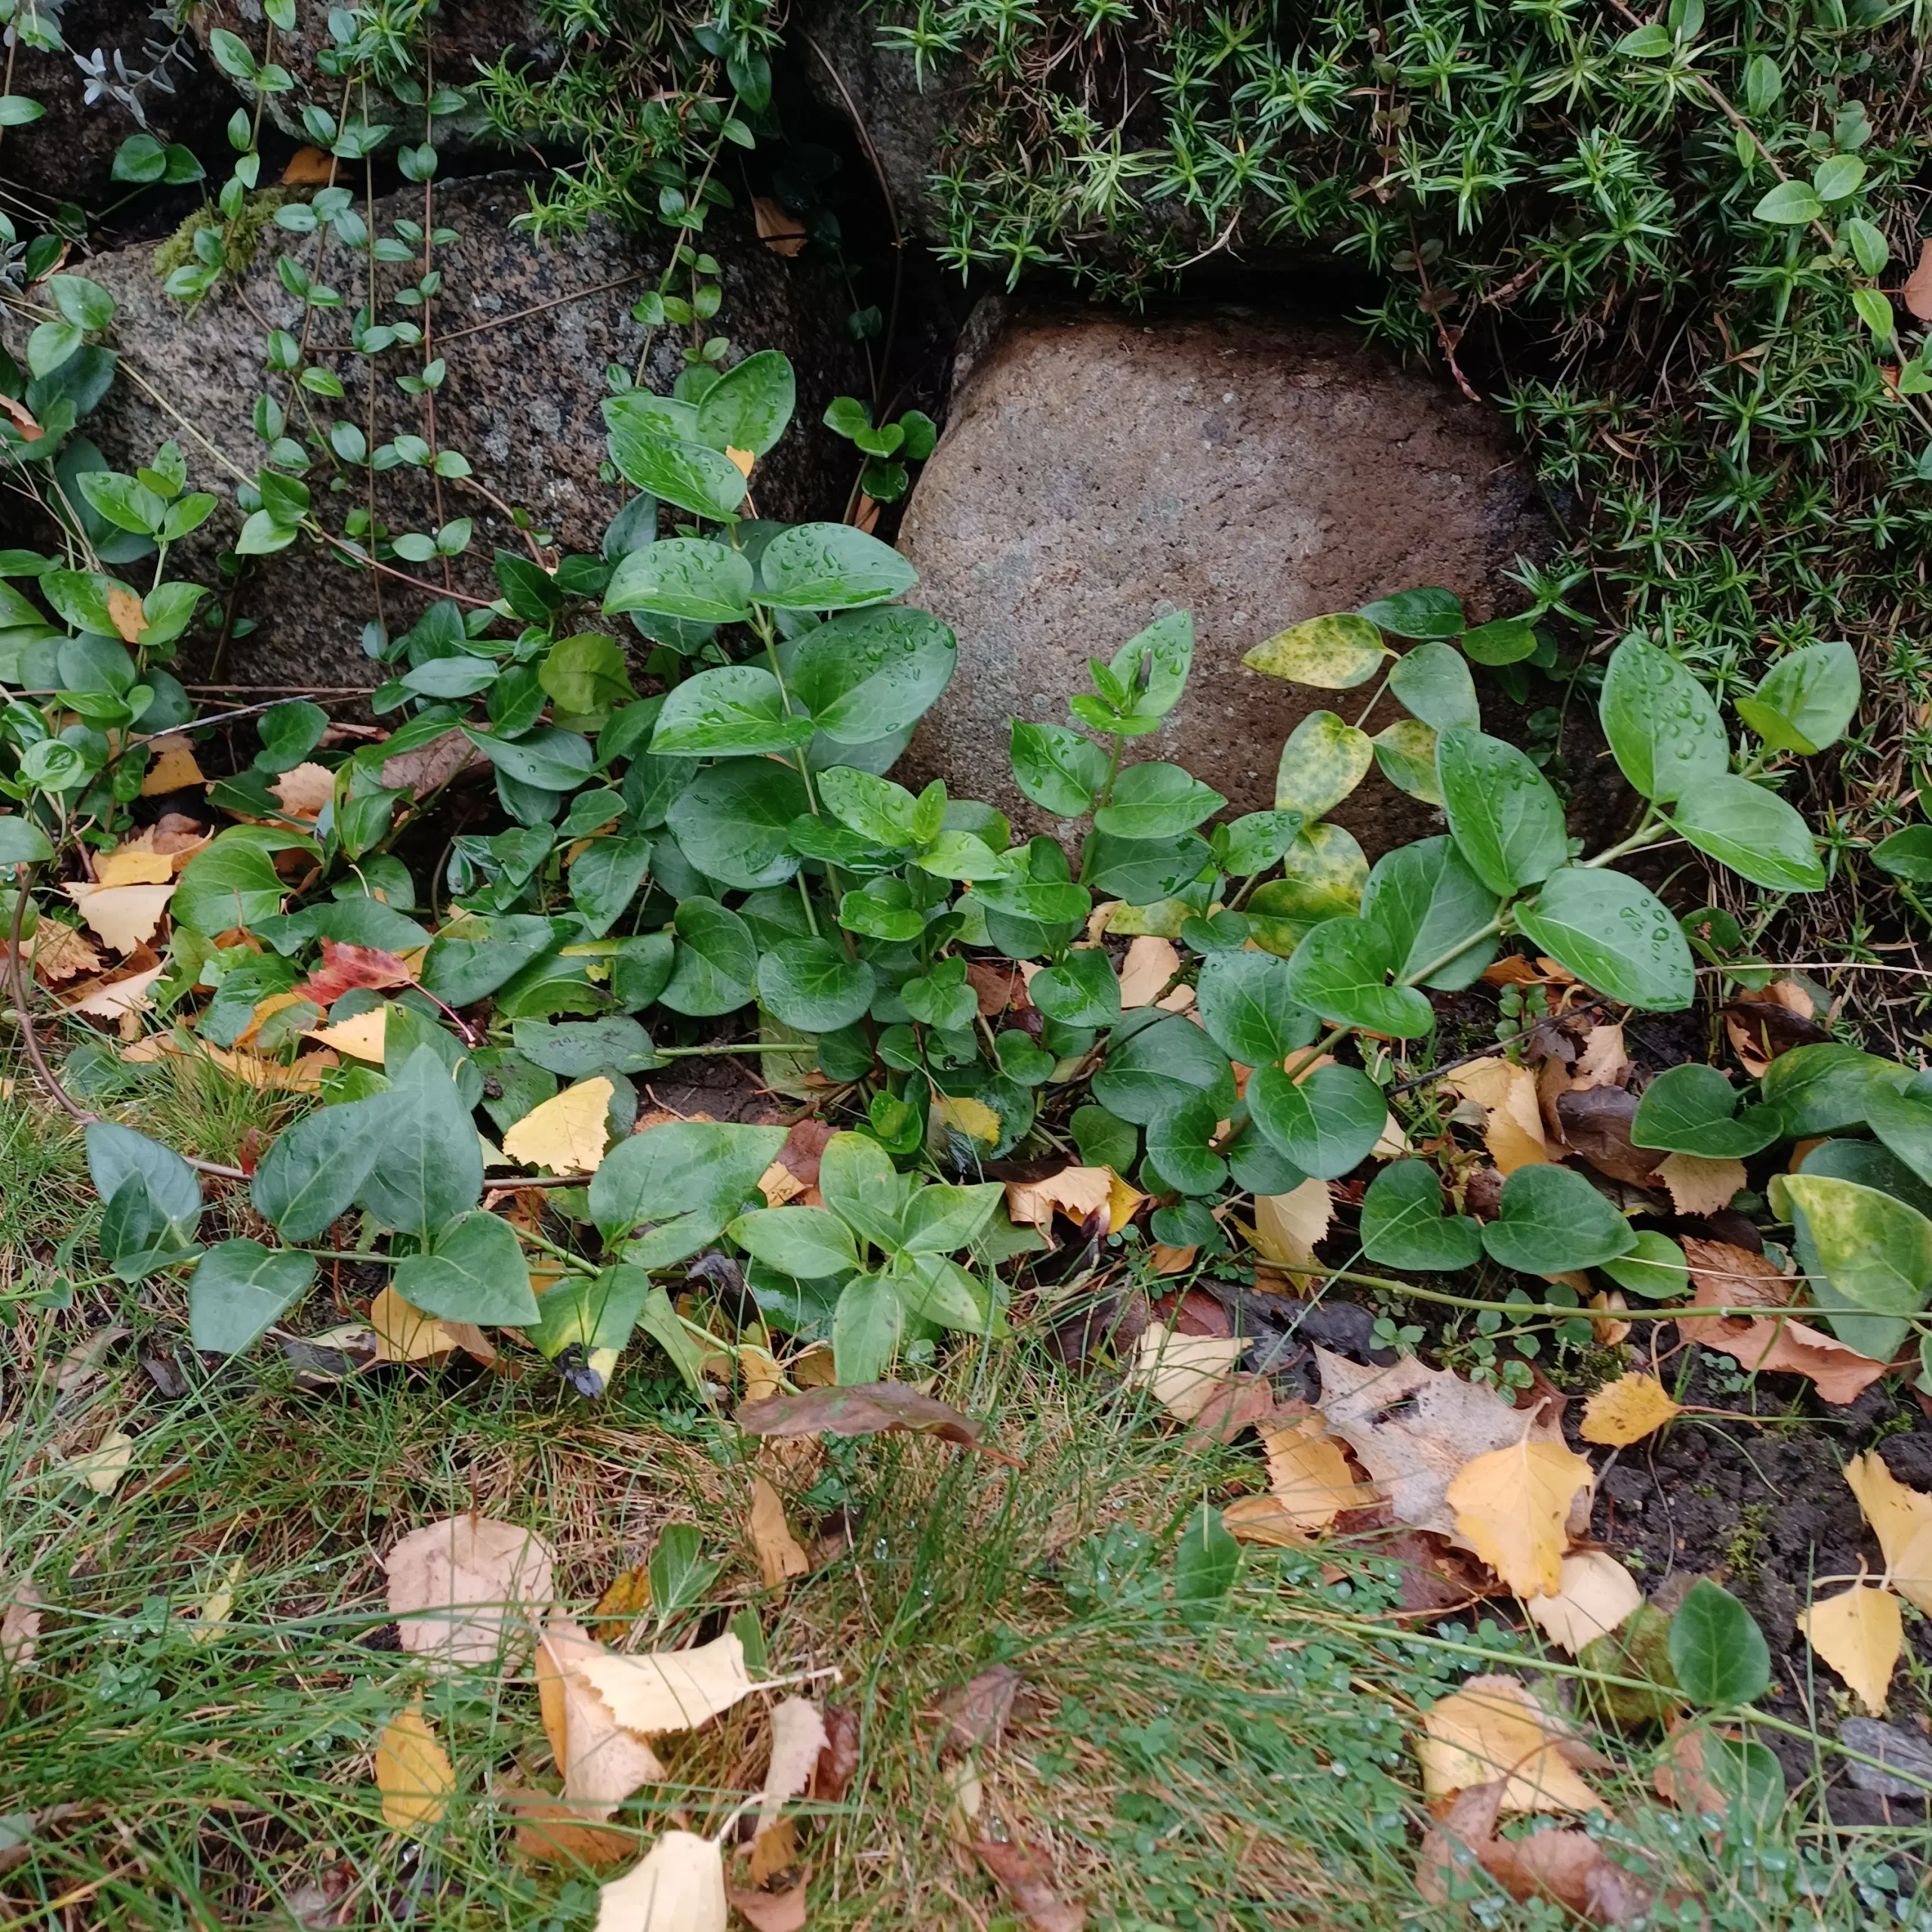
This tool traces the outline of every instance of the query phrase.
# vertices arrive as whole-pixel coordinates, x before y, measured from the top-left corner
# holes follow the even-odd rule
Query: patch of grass
[[[333,1897],[347,1925],[577,1928],[594,1921],[596,1874],[521,1858],[502,1794],[552,1776],[528,1674],[433,1678],[396,1649],[380,1557],[408,1528],[468,1507],[532,1526],[557,1549],[560,1591],[581,1613],[673,1522],[695,1524],[722,1570],[695,1611],[632,1632],[637,1646],[713,1634],[746,1607],[758,1614],[774,1676],[837,1666],[817,1689],[858,1718],[861,1761],[841,1803],[803,1807],[814,1927],[1014,1927],[964,1839],[976,1833],[1032,1841],[1103,1932],[1438,1923],[1412,1880],[1420,1806],[1408,1735],[1432,1700],[1499,1661],[1537,1672],[1536,1646],[1491,1621],[1415,1626],[1398,1611],[1395,1569],[1361,1546],[1308,1553],[1251,1549],[1225,1601],[1195,1608],[1176,1598],[1175,1545],[1200,1503],[1263,1479],[1254,1449],[1192,1443],[1109,1374],[1077,1374],[1020,1345],[954,1362],[937,1392],[990,1415],[1017,1472],[920,1438],[831,1439],[779,1462],[633,1353],[601,1406],[580,1405],[546,1371],[392,1371],[311,1392],[269,1348],[209,1372],[180,1346],[188,1392],[165,1400],[124,1343],[61,1386],[42,1372],[110,1320],[171,1340],[181,1319],[174,1290],[85,1287],[64,1309],[23,1306],[0,1341],[5,1574],[31,1580],[48,1607],[32,1665],[0,1678],[0,1813],[19,1841],[0,1856],[0,1932],[63,1921],[118,1929],[280,1924]],[[1614,1743],[1626,1772],[1595,1778],[1620,1814],[1611,1838],[1674,1869],[1711,1927],[1860,1924],[1873,1884],[1903,1883],[1891,1838],[1825,1838],[1801,1792],[1780,1834],[1709,1839],[1690,1822],[1635,1801],[1650,1746]],[[662,1741],[671,1783],[639,1794],[617,1820],[643,1848],[671,1822],[714,1832],[764,1773],[768,1721],[756,1697],[697,1733]],[[417,1694],[456,1764],[460,1794],[443,1826],[420,1844],[385,1829],[370,1764],[382,1727]],[[5,1192],[9,1251],[44,1244],[86,1195],[77,1136],[18,1103],[0,1110],[0,1149],[32,1184]],[[1011,1664],[1026,1686],[1003,1746],[977,1756],[977,1817],[958,1815],[963,1774],[938,1706],[992,1664]],[[746,1537],[750,1453],[780,1485],[816,1566],[781,1601],[764,1591]],[[133,1464],[114,1494],[96,1495],[62,1466],[115,1427],[136,1438]],[[1477,1878],[1485,1926],[1549,1925],[1548,1912],[1500,1900]],[[235,1595],[223,1628],[199,1629],[198,1609],[226,1581]],[[297,1325],[331,1323],[326,1279]]]

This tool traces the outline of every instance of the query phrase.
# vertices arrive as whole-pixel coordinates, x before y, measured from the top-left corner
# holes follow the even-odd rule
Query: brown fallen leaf
[[[1774,1058],[1798,1045],[1826,1042],[1832,1036],[1817,1023],[1810,995],[1794,982],[1780,980],[1763,989],[1740,992],[1722,1009],[1730,1042],[1749,1077],[1761,1078]]]
[[[552,1618],[546,1625],[535,1657],[541,1718],[574,1820],[602,1824],[621,1803],[644,1784],[663,1783],[668,1774],[647,1743],[619,1726],[610,1708],[578,1669],[583,1659],[609,1654],[584,1629],[568,1620]]]
[[[426,1524],[399,1540],[384,1558],[389,1612],[397,1619],[403,1649],[445,1667],[497,1663],[506,1651],[521,1650],[534,1638],[537,1626],[555,1594],[554,1557],[549,1546],[533,1531],[470,1512]]]
[[[187,740],[180,737],[155,739],[149,747],[153,758],[141,786],[141,796],[151,797],[205,785],[207,782]]]
[[[1932,1496],[1913,1490],[1896,1478],[1876,1450],[1849,1459],[1843,1472],[1884,1556],[1887,1579],[1891,1586],[1925,1614],[1932,1617]]]
[[[1015,1700],[1026,1680],[1020,1671],[1009,1664],[995,1665],[944,1698],[938,1708],[947,1724],[946,1743],[958,1752],[970,1752],[984,1749],[996,1752],[1000,1748]]]
[[[1395,1520],[1461,1541],[1463,1536],[1444,1492],[1458,1470],[1472,1459],[1524,1439],[1561,1446],[1561,1428],[1546,1403],[1534,1412],[1518,1410],[1497,1391],[1462,1380],[1450,1371],[1431,1369],[1413,1356],[1391,1366],[1358,1365],[1317,1346],[1314,1351],[1322,1382],[1321,1407],[1331,1432],[1341,1437],[1389,1500]]]
[[[814,1769],[811,1794],[816,1802],[835,1804],[842,1801],[857,1770],[860,1754],[860,1728],[857,1715],[842,1705],[830,1704],[823,1712],[828,1739]]]
[[[1567,1540],[1565,1527],[1574,1498],[1590,1487],[1594,1475],[1589,1462],[1560,1444],[1525,1439],[1475,1457],[1464,1464],[1447,1486],[1444,1499],[1454,1512],[1458,1530],[1469,1546],[1518,1597],[1554,1596],[1560,1592],[1561,1555]]]
[[[374,1753],[374,1776],[381,1796],[383,1821],[392,1830],[419,1837],[441,1821],[456,1783],[454,1768],[423,1711],[420,1699],[395,1715],[382,1734]]]
[[[1533,961],[1519,955],[1506,955],[1486,968],[1480,977],[1483,983],[1498,987],[1534,986],[1567,986],[1575,983],[1574,976],[1552,958],[1540,957]]]
[[[1787,1316],[1679,1316],[1677,1324],[1681,1337],[1697,1346],[1727,1354],[1754,1372],[1801,1374],[1813,1381],[1823,1400],[1838,1405],[1852,1401],[1887,1371],[1887,1364],[1868,1358],[1825,1333]],[[1697,1306],[1783,1307],[1794,1285],[1767,1258],[1725,1243],[1687,1238],[1683,1240]]]
[[[581,1807],[565,1799],[511,1787],[500,1792],[501,1800],[517,1820],[515,1838],[518,1848],[525,1857],[546,1861],[574,1860],[593,1867],[611,1864],[635,1855],[639,1847],[635,1833],[585,1822]]]
[[[9,1587],[0,1579],[0,1591],[5,1591],[4,1608],[0,1608],[0,1672],[25,1671],[32,1664],[40,1630],[45,1599],[29,1580]]]
[[[758,1932],[802,1932],[808,1922],[807,1894],[808,1878],[802,1877],[795,1886],[783,1894],[728,1887],[728,1903]]]
[[[0,394],[0,411],[4,411],[19,433],[22,440],[29,442],[38,441],[45,436],[45,430],[24,404],[12,396]]]
[[[1120,997],[1123,1008],[1129,1010],[1153,1004],[1180,968],[1180,954],[1169,940],[1143,935],[1133,938],[1119,972]]]
[[[1484,1108],[1485,1143],[1497,1169],[1506,1177],[1524,1165],[1547,1162],[1549,1155],[1536,1078],[1530,1069],[1496,1056],[1471,1063],[1445,1075],[1445,1082],[1458,1094]]]
[[[1573,1767],[1565,1751],[1575,1751],[1574,1741],[1562,1719],[1538,1703],[1518,1679],[1494,1674],[1470,1679],[1460,1690],[1437,1701],[1423,1718],[1423,1734],[1417,1740],[1426,1796],[1433,1801],[1501,1778],[1506,1786],[1498,1800],[1500,1810],[1510,1811],[1607,1810]]]
[[[1451,1878],[1459,1863],[1475,1863],[1518,1901],[1542,1897],[1553,1900],[1586,1926],[1614,1927],[1634,1924],[1646,1915],[1651,1902],[1631,1875],[1610,1861],[1601,1844],[1580,1830],[1546,1828],[1518,1838],[1498,1839],[1494,1835],[1503,1783],[1500,1780],[1466,1789],[1431,1823],[1417,1857],[1417,1889],[1428,1903],[1443,1906],[1451,1900]]]
[[[472,766],[487,766],[487,759],[461,730],[454,729],[423,744],[386,758],[381,768],[380,782],[384,789],[411,789],[419,798],[446,784]]]
[[[996,1841],[978,1838],[971,1843],[974,1853],[1035,1932],[1081,1932],[1088,1917],[1084,1906],[1063,1900],[1055,1887],[1045,1851],[1020,1840]]]
[[[1606,1176],[1632,1186],[1646,1187],[1666,1157],[1663,1150],[1637,1148],[1631,1140],[1631,1131],[1641,1098],[1620,1088],[1597,1088],[1564,1091],[1557,1097],[1554,1110],[1564,1145]]]
[[[1271,1424],[1281,1420],[1272,1384],[1265,1375],[1238,1372],[1217,1388],[1189,1426],[1189,1437],[1223,1443],[1234,1441],[1246,1429]]]
[[[1681,1407],[1654,1377],[1632,1371],[1596,1390],[1586,1401],[1579,1433],[1585,1441],[1608,1446],[1624,1446],[1651,1435],[1681,1412]]]
[[[1918,260],[1901,288],[1901,297],[1910,313],[1920,320],[1932,320],[1932,239],[1921,240]]]
[[[801,222],[779,202],[766,196],[752,197],[756,232],[759,238],[773,253],[786,257],[797,256],[808,244],[808,232]]]
[[[664,1832],[644,1860],[629,1872],[601,1887],[595,1932],[726,1932],[728,1916],[721,1850],[718,1841],[674,1829]]]
[[[1522,1599],[1525,1613],[1549,1640],[1574,1656],[1590,1642],[1620,1626],[1641,1605],[1643,1598],[1629,1571],[1607,1551],[1580,1551],[1565,1555],[1561,1560],[1558,1589],[1554,1593]]]
[[[901,1430],[931,1435],[1016,1468],[1025,1466],[1023,1461],[982,1438],[985,1426],[904,1384],[883,1380],[866,1384],[808,1388],[797,1395],[776,1396],[740,1404],[734,1414],[735,1423],[749,1434],[773,1438],[826,1434],[848,1437]],[[793,1380],[805,1380],[795,1363]]]
[[[1656,1177],[1667,1188],[1677,1213],[1688,1216],[1707,1216],[1721,1211],[1746,1184],[1747,1174],[1742,1161],[1734,1159],[1714,1159],[1678,1152],[1671,1154],[1657,1167]]]
[[[100,969],[102,958],[77,929],[43,914],[34,936],[23,943],[22,951],[38,980],[49,986]],[[4,943],[0,943],[0,958],[10,956]]]
[[[1847,1682],[1867,1713],[1876,1716],[1884,1713],[1890,1683],[1903,1646],[1903,1629],[1899,1598],[1887,1590],[1861,1583],[1828,1598],[1820,1599],[1796,1614],[1795,1626],[1822,1659]]]
[[[283,185],[327,186],[334,180],[337,165],[335,157],[322,149],[311,145],[297,149],[285,165],[280,177]]]
[[[811,1560],[790,1530],[779,1493],[764,1476],[755,1473],[752,1477],[752,1501],[749,1521],[749,1533],[758,1559],[766,1589],[782,1592],[789,1580],[809,1574]]]
[[[649,1736],[692,1728],[737,1703],[754,1688],[745,1668],[743,1641],[729,1632],[709,1643],[681,1651],[629,1656],[607,1653],[578,1657],[573,1667],[595,1690],[624,1729]]]

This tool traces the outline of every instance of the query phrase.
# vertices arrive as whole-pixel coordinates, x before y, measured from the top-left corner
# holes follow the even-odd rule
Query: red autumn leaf
[[[412,983],[415,976],[410,967],[397,956],[378,949],[338,942],[325,938],[321,942],[323,965],[306,981],[292,989],[298,997],[312,1001],[325,1012],[347,992],[355,988],[380,989]]]

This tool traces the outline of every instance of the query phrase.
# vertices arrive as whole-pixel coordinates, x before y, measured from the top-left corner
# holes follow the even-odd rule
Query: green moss
[[[223,232],[229,272],[239,275],[252,265],[263,230],[272,223],[277,210],[288,203],[307,198],[307,189],[276,185],[259,190],[245,198],[240,214],[232,224],[225,223],[213,203],[205,203],[192,212],[155,250],[152,266],[158,278],[163,280],[176,269],[194,261],[195,237],[205,229]]]

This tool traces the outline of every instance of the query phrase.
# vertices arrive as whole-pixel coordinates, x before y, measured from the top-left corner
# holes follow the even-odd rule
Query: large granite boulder
[[[181,143],[204,155],[224,149],[222,128],[236,103],[235,94],[189,34],[174,32],[131,0],[68,0],[58,16],[66,48],[48,52],[23,45],[15,50],[12,91],[38,102],[45,111],[39,119],[0,135],[0,180],[5,186],[3,205],[24,234],[36,231],[58,204],[72,202],[94,213],[129,195],[129,186],[112,179],[112,162],[123,140],[145,128],[161,140]],[[98,61],[103,78],[96,82],[81,63]]]
[[[1512,560],[1548,540],[1530,485],[1498,419],[1337,331],[1232,310],[1158,323],[1091,312],[1020,315],[989,331],[983,317],[967,331],[946,429],[911,499],[898,543],[921,577],[912,595],[957,630],[960,669],[896,774],[909,785],[943,776],[953,794],[990,801],[1030,831],[1057,829],[1014,786],[1008,759],[1012,719],[1067,723],[1066,697],[1087,685],[1088,657],[1106,657],[1157,616],[1178,607],[1192,611],[1198,639],[1189,690],[1160,732],[1134,741],[1129,755],[1178,761],[1246,811],[1271,807],[1278,752],[1294,724],[1315,709],[1361,710],[1369,691],[1337,694],[1291,685],[1243,668],[1242,654],[1286,626],[1414,586],[1448,587],[1478,621],[1522,608],[1522,592],[1501,580]],[[1333,817],[1374,851],[1441,827],[1438,815],[1372,774]],[[1493,729],[1510,731],[1509,709],[1484,693]],[[1386,698],[1371,730],[1401,715]]]
[[[631,493],[608,475],[601,401],[610,365],[635,371],[646,334],[629,311],[663,266],[664,232],[630,232],[598,224],[583,236],[541,243],[511,226],[528,202],[520,179],[476,177],[438,187],[435,217],[460,238],[435,252],[444,290],[434,306],[432,347],[448,369],[435,401],[437,444],[467,457],[478,487],[442,483],[443,515],[475,520],[471,549],[453,565],[456,586],[475,597],[495,597],[492,550],[525,543],[500,506],[525,508],[563,549],[595,552],[605,525]],[[265,387],[288,404],[289,380],[265,375],[263,324],[300,332],[303,311],[278,278],[278,254],[313,263],[315,244],[271,226],[239,288],[221,288],[192,309],[162,294],[149,247],[96,257],[86,271],[116,297],[115,340],[128,365],[100,411],[82,426],[112,466],[130,470],[171,436],[183,448],[193,487],[217,493],[223,506],[176,555],[183,573],[213,584],[216,552],[232,545],[240,524],[234,474],[207,445],[251,476],[266,451],[251,424]],[[752,488],[759,513],[795,520],[841,515],[857,460],[820,421],[831,398],[863,387],[863,363],[841,325],[847,303],[831,275],[720,228],[706,237],[721,263],[724,300],[716,326],[749,349],[778,348],[793,360],[800,392],[793,429],[757,468]],[[366,685],[377,680],[358,641],[363,624],[380,611],[393,632],[413,620],[429,593],[345,564],[306,542],[251,563],[235,608],[260,626],[227,654],[225,673],[254,681]],[[367,432],[368,365],[346,349],[347,310],[316,310],[310,337],[347,392],[339,403],[306,396],[289,405],[299,430],[305,403],[321,430],[340,417]],[[398,349],[380,358],[371,445],[429,431],[424,398],[403,393],[393,379],[420,367],[417,355]],[[435,528],[435,509],[425,472],[405,466],[375,475],[378,514],[393,532]],[[319,463],[308,478],[323,521],[337,532],[364,497],[367,472],[344,468],[341,492]],[[368,262],[334,245],[316,278],[333,280],[355,302]],[[421,215],[422,190],[411,189],[375,205],[376,230]],[[420,261],[380,266],[384,320],[421,314],[388,304],[386,293],[417,278]],[[663,390],[676,372],[672,348],[662,330],[654,337],[645,379]],[[440,581],[435,564],[398,568]]]

